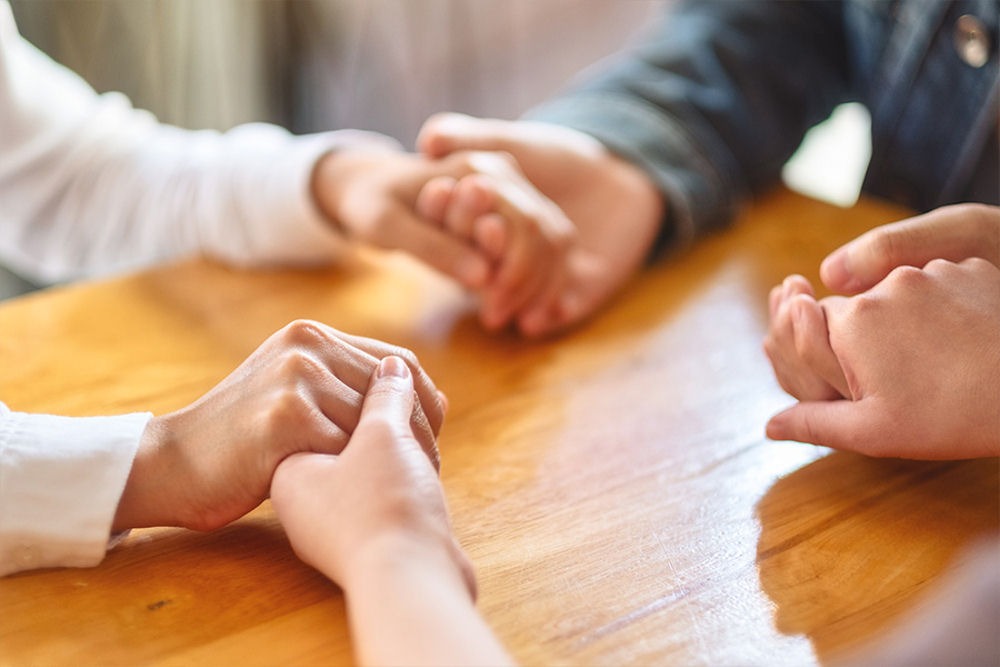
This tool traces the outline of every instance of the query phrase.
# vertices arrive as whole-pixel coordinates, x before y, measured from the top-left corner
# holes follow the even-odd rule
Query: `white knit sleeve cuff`
[[[0,576],[16,571],[46,567],[87,567],[100,563],[109,545],[110,528],[143,432],[152,415],[141,413],[110,417],[73,418],[11,412],[0,404]]]

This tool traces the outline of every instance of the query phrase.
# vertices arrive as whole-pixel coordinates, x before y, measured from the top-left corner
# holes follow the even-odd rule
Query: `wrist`
[[[348,594],[360,594],[359,589],[381,587],[381,582],[396,582],[433,577],[438,583],[439,590],[447,592],[473,605],[476,597],[475,578],[467,559],[450,537],[446,540],[429,540],[405,534],[389,534],[377,538],[364,548],[354,552],[343,573],[343,581],[338,582]]]
[[[321,155],[315,163],[310,180],[310,190],[313,200],[327,223],[339,233],[347,236],[348,231],[341,221],[338,212],[338,205],[341,195],[341,190],[338,185],[343,179],[337,176],[340,165],[343,161],[343,152],[331,150]]]
[[[150,420],[142,434],[112,525],[112,532],[116,533],[129,529],[171,524],[165,512],[169,504],[160,491],[159,487],[166,472],[163,462],[170,447],[168,433],[163,417],[155,417]]]

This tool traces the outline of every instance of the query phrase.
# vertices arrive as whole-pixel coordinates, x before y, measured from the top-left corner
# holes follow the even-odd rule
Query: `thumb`
[[[821,278],[828,288],[841,293],[854,294],[869,289],[886,277],[894,268],[905,265],[922,266],[938,255],[940,246],[926,228],[912,221],[903,221],[869,231],[830,254],[823,262],[820,269]]]
[[[387,430],[395,437],[413,436],[410,421],[414,405],[414,389],[412,376],[406,363],[398,357],[389,355],[381,360],[374,374],[364,399],[358,424],[354,432],[355,437],[362,431]]]
[[[869,289],[883,279],[895,268],[906,265],[920,267],[937,258],[960,262],[970,257],[979,256],[995,263],[1000,261],[1000,253],[996,252],[1000,238],[997,213],[988,207],[946,206],[922,215],[878,227],[862,235],[833,252],[823,262],[820,271],[823,282],[830,290],[852,294]]]
[[[500,130],[504,121],[478,118],[462,114],[448,112],[433,115],[424,124],[419,133],[416,144],[419,151],[432,158],[438,158],[457,151],[466,150],[483,151],[508,150],[506,138]]]
[[[841,450],[859,451],[863,452],[867,445],[870,449],[870,442],[868,438],[873,432],[868,404],[864,401],[836,400],[830,401],[801,402],[772,417],[766,428],[767,437],[776,440],[791,440],[819,445]]]
[[[423,445],[419,444],[413,429],[413,415],[416,400],[412,374],[406,362],[399,357],[390,355],[381,360],[372,379],[363,403],[359,420],[348,447],[355,446],[361,443],[368,447],[379,446],[392,449],[406,448],[411,442],[415,449],[422,448],[435,469],[439,469],[440,461],[436,441],[431,434]]]

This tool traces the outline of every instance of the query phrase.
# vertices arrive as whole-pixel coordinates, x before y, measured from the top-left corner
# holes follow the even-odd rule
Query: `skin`
[[[952,206],[870,231],[831,254],[822,264],[821,275],[829,288],[861,293],[816,300],[810,283],[800,276],[792,276],[770,294],[771,324],[764,345],[781,385],[802,402],[772,418],[766,431],[771,438],[797,440],[875,455],[925,459],[955,459],[1000,455],[1000,337],[1000,208],[979,205]]]
[[[509,322],[512,313],[545,288],[551,292],[559,287],[566,250],[576,237],[576,229],[558,208],[534,189],[509,156],[501,153],[458,151],[438,161],[396,151],[368,149],[329,153],[319,161],[313,175],[312,188],[315,201],[328,220],[345,235],[378,247],[405,251],[482,296],[480,318],[487,328],[497,329]],[[501,213],[514,206],[529,213],[515,217],[519,224],[512,228],[499,220],[475,220],[465,211],[490,205],[498,201]],[[458,179],[462,179],[455,205],[447,206],[446,200]],[[492,198],[494,188],[504,193],[502,201]]]
[[[439,393],[410,351],[377,341],[348,335],[316,322],[295,321],[273,335],[224,380],[193,404],[176,412],[153,418],[144,432],[112,525],[113,531],[152,526],[177,526],[207,531],[229,523],[255,508],[268,494],[272,475],[280,462],[293,453],[311,451],[335,454],[342,451],[356,427],[369,378],[381,359],[389,355],[405,358],[415,376],[417,399],[410,418],[418,443],[436,465],[436,436],[442,424],[444,411]]]
[[[934,259],[946,259],[956,262],[972,257],[980,257],[1000,267],[1000,208],[979,204],[961,204],[939,208],[919,216],[873,229],[835,251],[821,264],[821,277],[825,285],[833,291],[844,294],[857,294],[874,286],[892,270],[900,266],[922,267]]]
[[[381,362],[366,394],[359,423],[342,455],[293,454],[278,466],[271,485],[272,504],[297,555],[340,585],[345,591],[355,650],[360,664],[461,665],[504,665],[512,662],[475,609],[476,586],[471,564],[453,536],[446,503],[435,469],[415,435],[409,418],[414,406],[413,379],[406,362],[390,356]]]
[[[416,199],[421,187],[430,179],[440,177],[459,177],[474,171],[474,156],[462,153],[441,161],[430,161],[416,155],[392,150],[363,149],[332,152],[320,158],[312,174],[311,187],[313,199],[330,224],[346,236],[377,247],[406,252],[470,289],[479,289],[486,283],[490,268],[490,260],[465,240],[423,220],[415,213]]]
[[[558,287],[559,298],[530,300],[512,316],[519,329],[527,336],[541,336],[556,333],[581,322],[599,310],[638,270],[647,256],[658,233],[665,213],[665,202],[655,185],[641,169],[613,155],[599,142],[588,135],[560,126],[522,121],[505,121],[475,118],[456,114],[440,114],[429,119],[421,130],[417,147],[427,155],[440,160],[458,151],[503,151],[513,157],[529,181],[575,224],[578,240],[566,252],[563,273],[564,287]]]
[[[519,312],[552,303],[566,287],[565,262],[577,239],[576,228],[557,206],[537,191],[511,161],[500,154],[487,154],[496,160],[495,168],[459,179],[443,178],[429,181],[421,191],[417,204],[419,214],[478,247],[493,263],[490,279],[482,291],[480,318],[486,329],[498,329],[511,323]]]

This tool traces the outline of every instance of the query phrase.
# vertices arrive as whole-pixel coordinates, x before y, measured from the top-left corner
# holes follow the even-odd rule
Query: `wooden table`
[[[57,289],[0,306],[0,395],[14,409],[78,415],[179,408],[216,383],[273,331],[296,317],[316,318],[345,330],[397,342],[415,350],[453,406],[442,436],[443,478],[459,537],[479,569],[481,610],[513,655],[526,665],[712,664],[812,665],[877,634],[906,611],[949,566],[959,549],[998,530],[998,461],[931,463],[876,460],[801,444],[766,441],[762,429],[769,415],[791,402],[774,381],[761,349],[768,289],[793,271],[815,278],[819,261],[829,250],[869,227],[902,217],[903,212],[870,201],[845,211],[780,190],[749,209],[736,227],[643,274],[603,313],[569,336],[540,343],[486,334],[475,322],[471,303],[457,289],[402,257],[363,257],[331,272],[245,273],[197,260],[121,279]],[[0,665],[334,665],[352,661],[343,603],[337,588],[295,559],[267,502],[248,517],[210,535],[171,529],[138,530],[97,569],[30,572],[0,580]]]

